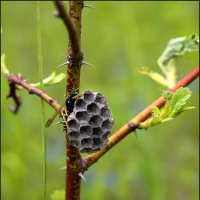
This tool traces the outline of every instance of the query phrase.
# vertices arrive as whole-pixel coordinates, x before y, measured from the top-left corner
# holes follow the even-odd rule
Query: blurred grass
[[[96,10],[85,8],[83,12],[82,35],[82,48],[86,61],[95,65],[94,69],[86,66],[82,66],[81,83],[81,91],[88,89],[92,91],[99,91],[105,95],[112,110],[115,120],[114,132],[116,130],[160,96],[163,88],[144,76],[137,73],[137,69],[141,66],[147,65],[156,71],[160,71],[157,65],[157,60],[164,49],[169,39],[194,33],[198,33],[199,23],[198,18],[199,12],[198,8],[199,3],[194,1],[174,2],[165,1],[157,2],[153,1],[147,2],[108,2],[92,1],[85,3],[94,6]],[[82,183],[81,199],[107,200],[112,199],[120,200],[125,199],[157,200],[164,199],[176,200],[183,199],[198,199],[198,178],[199,174],[198,157],[199,106],[198,79],[189,86],[194,94],[189,102],[189,106],[196,106],[196,110],[186,112],[173,121],[150,129],[137,131],[138,139],[132,133],[128,136],[86,172],[85,176],[87,181]],[[1,178],[2,188],[1,200],[8,200],[12,199],[27,200],[42,199],[42,152],[40,118],[41,107],[39,98],[29,95],[27,91],[22,90],[18,92],[22,98],[23,104],[17,116],[9,112],[8,106],[12,101],[5,98],[8,91],[8,85],[5,77],[1,74],[1,152],[2,174]],[[37,51],[37,25],[36,2],[24,1],[10,2],[2,1],[1,6],[1,24],[3,31],[1,47],[1,53],[5,53],[7,58],[6,63],[10,71],[16,74],[20,71],[28,82],[38,82]],[[52,2],[41,2],[41,16],[44,77],[48,76],[55,69],[59,72],[65,72],[65,68],[56,68],[60,64],[66,61],[67,33],[61,21],[52,15],[55,9]],[[65,180],[65,172],[58,169],[65,165],[65,138],[61,127],[52,127],[47,130],[47,192],[48,198],[56,189],[64,189]],[[198,65],[198,52],[189,54],[178,60],[178,80]],[[52,87],[45,87],[45,91],[62,103],[64,102],[65,82]],[[54,110],[45,105],[45,116],[50,116]]]

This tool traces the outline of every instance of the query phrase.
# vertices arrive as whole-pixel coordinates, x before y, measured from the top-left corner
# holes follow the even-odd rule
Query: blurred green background
[[[153,70],[161,72],[157,65],[157,60],[165,48],[168,41],[172,38],[198,33],[199,2],[191,1],[170,2],[166,1],[156,2],[152,1],[118,2],[102,2],[88,1],[96,10],[87,8],[83,9],[82,26],[82,48],[86,61],[93,64],[95,68],[84,66],[82,68],[80,91],[88,90],[101,92],[106,96],[113,113],[115,121],[113,132],[131,119],[161,95],[163,88],[145,76],[138,74],[137,69],[142,66],[150,66]],[[117,145],[85,173],[86,182],[82,182],[81,191],[81,199],[110,200],[131,200],[135,199],[144,200],[197,200],[199,196],[198,187],[199,174],[198,157],[198,149],[199,91],[198,78],[188,87],[194,92],[188,104],[197,108],[184,113],[171,122],[144,130],[137,130],[138,139],[132,133]],[[8,105],[13,103],[11,99],[5,100],[9,88],[5,76],[1,74],[1,184],[1,200],[8,200],[12,199],[21,200],[29,200],[42,199],[42,171],[41,104],[40,99],[24,90],[18,92],[22,98],[23,103],[17,115],[12,114],[8,109]],[[16,75],[20,71],[28,82],[39,82],[37,58],[37,23],[36,2],[22,1],[11,2],[1,1],[1,25],[3,32],[1,39],[1,53],[6,53],[6,64],[10,71]],[[57,73],[65,72],[66,68],[55,68],[66,60],[67,33],[61,20],[53,16],[54,6],[52,2],[41,2],[42,43],[44,74],[46,78],[54,69]],[[47,188],[48,200],[56,190],[63,190],[65,186],[65,171],[58,170],[65,165],[65,136],[61,127],[53,126],[46,130],[47,144]],[[198,52],[188,53],[182,58],[178,60],[178,80],[198,65]],[[46,92],[61,103],[64,103],[65,81],[56,86],[44,88]],[[54,110],[45,104],[45,117],[47,120]]]

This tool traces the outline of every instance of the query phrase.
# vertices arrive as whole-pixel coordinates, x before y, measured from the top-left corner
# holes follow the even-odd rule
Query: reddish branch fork
[[[139,123],[143,122],[151,116],[152,109],[155,105],[156,106],[160,108],[165,104],[163,97],[160,97],[154,102],[126,124],[113,134],[109,139],[109,141],[105,147],[105,148],[95,153],[91,154],[84,158],[84,165],[85,163],[84,170],[85,170],[94,163],[108,151],[116,144],[126,136],[133,131],[138,128]],[[9,82],[9,83],[13,83],[14,85],[18,85],[24,88],[29,91],[30,94],[34,94],[38,96],[48,103],[50,105],[56,110],[60,107],[60,103],[59,105],[56,100],[55,100],[39,89],[32,86],[24,80],[23,80],[21,76],[15,76],[12,74],[7,73],[6,76]],[[174,88],[173,88],[168,91],[174,92],[181,87],[184,87],[188,85],[196,79],[199,75],[199,67],[196,67],[195,69],[188,74],[176,84]]]
[[[33,86],[24,80],[21,74],[18,74],[18,76],[16,76],[10,73],[7,73],[6,76],[8,80],[10,87],[10,92],[7,97],[8,98],[13,98],[16,104],[16,106],[20,106],[20,100],[18,96],[16,95],[16,91],[17,87],[16,86],[18,85],[29,91],[29,94],[34,94],[38,96],[45,101],[52,107],[56,110],[61,106],[58,102],[43,91]],[[18,107],[14,108],[18,110]]]
[[[129,122],[122,127],[117,131],[110,137],[108,142],[106,146],[101,150],[95,153],[89,155],[83,159],[85,164],[84,169],[85,170],[94,163],[107,152],[115,145],[126,136],[133,131],[138,128],[139,123],[143,122],[149,118],[151,116],[153,107],[156,106],[160,108],[165,104],[165,101],[163,97],[160,97],[154,102],[144,110],[135,117]],[[175,85],[175,87],[171,89],[168,91],[175,92],[178,88],[187,86],[188,85],[195,79],[199,76],[199,67],[196,67],[194,70],[187,75]]]

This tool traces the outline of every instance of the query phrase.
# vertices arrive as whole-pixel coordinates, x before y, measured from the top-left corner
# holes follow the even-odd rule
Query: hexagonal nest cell
[[[108,136],[111,132],[114,122],[111,111],[105,98],[101,93],[95,92],[86,91],[75,101],[74,110],[69,116],[67,120],[68,133],[69,141],[71,145],[77,148],[82,152],[92,153],[102,149],[106,144],[108,140]]]

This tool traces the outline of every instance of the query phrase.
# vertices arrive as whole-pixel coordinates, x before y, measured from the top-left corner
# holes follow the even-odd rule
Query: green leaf
[[[171,100],[173,93],[171,93],[171,92],[167,90],[168,91],[163,91],[163,94],[162,95],[166,102],[165,101],[165,105],[161,112],[162,118],[165,119],[168,117],[171,112],[170,100]]]
[[[42,84],[47,84],[52,81],[55,77],[56,76],[56,72],[51,72],[53,73],[42,81],[44,83]]]
[[[65,79],[66,75],[63,73],[61,73],[56,76],[54,78],[50,83],[50,85],[58,84],[59,83],[63,80]]]
[[[190,35],[192,36],[186,37],[180,37],[172,39],[168,42],[167,46],[162,54],[157,61],[158,64],[162,71],[164,75],[164,77],[160,74],[151,70],[149,67],[142,67],[139,71],[139,73],[149,76],[152,79],[161,85],[165,86],[163,87],[171,88],[175,86],[176,82],[177,75],[176,74],[176,62],[177,58],[183,55],[187,52],[196,51],[199,49],[199,40],[195,34]]]
[[[164,93],[162,95],[165,100],[168,101],[172,98],[172,95],[173,93],[167,90],[162,92]]]
[[[165,106],[161,109],[155,106],[152,109],[152,115],[149,119],[144,122],[140,123],[140,128],[144,128],[146,129],[152,126],[156,125],[170,121],[180,114],[182,112],[188,110],[194,109],[194,107],[187,107],[185,106],[188,100],[191,96],[191,90],[190,92],[189,88],[186,87],[184,88],[180,88],[173,93],[169,91],[165,91],[163,92],[163,96],[166,102],[165,101]]]
[[[155,81],[161,85],[166,86],[164,87],[168,87],[168,83],[166,79],[160,74],[151,70],[149,67],[145,66],[146,67],[141,67],[138,72],[144,75],[147,75],[148,76]]]
[[[176,74],[176,62],[177,58],[183,55],[187,52],[197,51],[199,48],[199,41],[194,33],[191,36],[187,37],[180,37],[172,39],[168,42],[167,46],[162,54],[159,58],[157,62],[162,71],[164,75],[164,76],[158,73],[153,71],[148,67],[142,67],[139,71],[139,73],[149,76],[152,79],[161,85],[165,86],[163,87],[171,88],[175,86],[176,82],[177,75]]]
[[[195,107],[184,107],[183,111],[185,111],[195,109]]]
[[[146,129],[152,126],[162,123],[161,111],[160,110],[158,107],[154,106],[152,109],[152,115],[149,119],[144,122],[140,123],[140,128],[145,129]]]
[[[161,112],[160,111],[158,107],[156,106],[154,106],[152,110],[153,116],[156,117],[160,117]]]
[[[168,84],[169,88],[173,87],[176,83],[176,59],[181,56],[185,54],[186,52],[197,51],[199,47],[198,42],[195,35],[194,34],[188,37],[181,37],[173,39],[170,40],[166,48],[158,60],[158,64],[165,75],[167,80],[168,80]]]
[[[188,100],[191,96],[191,90],[190,92],[189,88],[185,87],[186,88],[180,88],[175,92],[174,93],[172,96],[172,98],[170,102],[170,105],[172,113],[169,115],[172,117],[176,116],[178,113],[179,115],[179,113],[184,111],[184,107]]]
[[[174,119],[169,117],[164,119],[163,118],[162,123],[168,122]]]
[[[42,81],[44,86],[48,86],[57,84],[61,82],[61,81],[65,79],[66,75],[63,73],[59,73],[61,74],[56,75],[56,72],[52,72],[52,74]],[[40,86],[40,82],[36,83],[32,83],[31,85],[35,87]]]
[[[157,124],[162,122],[162,118],[160,109],[158,107],[154,106],[152,110],[152,120],[153,118],[152,122],[153,124]]]
[[[165,68],[170,67],[170,65],[169,63],[171,60],[183,55],[187,52],[193,51],[197,51],[198,49],[198,45],[197,40],[195,35],[194,34],[188,37],[181,37],[173,39],[170,40],[166,48],[163,53],[158,60],[158,63],[162,70],[163,69],[165,73],[166,68],[165,70]]]
[[[6,74],[10,72],[9,71],[6,66],[5,61],[6,57],[5,54],[2,54],[1,57],[1,69],[2,73]]]

